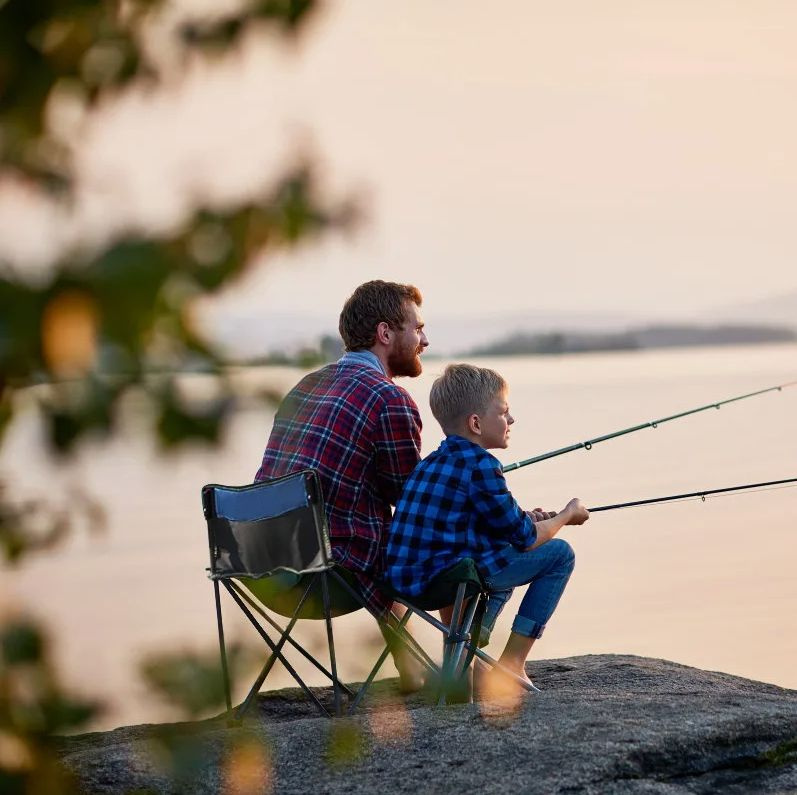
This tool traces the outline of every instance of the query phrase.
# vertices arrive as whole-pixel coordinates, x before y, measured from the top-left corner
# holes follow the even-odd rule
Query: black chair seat
[[[397,591],[387,584],[380,582],[380,586],[388,596],[408,601],[413,605],[423,610],[436,610],[453,605],[460,585],[465,583],[465,590],[464,597],[469,598],[485,591],[484,583],[473,560],[469,558],[464,558],[434,577],[421,595],[409,597]]]
[[[315,588],[297,611],[301,598],[315,574],[302,574],[285,570],[281,570],[262,578],[239,577],[239,581],[267,608],[282,616],[289,618],[295,616],[300,619],[323,620],[326,616],[320,587]],[[358,601],[333,578],[328,580],[330,615],[336,617],[351,613],[362,608],[362,603]],[[356,582],[344,569],[337,567],[336,571],[356,590]]]

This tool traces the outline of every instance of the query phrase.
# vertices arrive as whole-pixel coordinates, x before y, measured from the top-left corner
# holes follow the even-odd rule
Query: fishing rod
[[[768,487],[785,486],[785,484],[797,484],[797,478],[786,479],[764,482],[714,489],[647,499],[595,507],[586,509],[591,513],[660,503],[700,497],[704,502],[707,496],[753,489],[762,489]]]
[[[661,424],[694,414],[711,409],[718,409],[724,405],[767,393],[784,389],[797,384],[797,380],[795,380],[742,395],[711,403],[652,421],[643,423],[577,443],[532,457],[503,467],[504,473],[529,465],[581,449],[590,450],[595,444],[612,439],[648,428],[656,428]]]

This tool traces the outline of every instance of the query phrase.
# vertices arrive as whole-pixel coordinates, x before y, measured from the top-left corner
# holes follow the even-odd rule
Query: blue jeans
[[[575,557],[573,550],[566,541],[555,538],[532,550],[525,551],[511,550],[508,564],[495,574],[484,578],[489,590],[489,598],[483,622],[483,632],[489,635],[499,614],[511,596],[514,588],[521,585],[529,584],[512,627],[512,632],[533,638],[540,638],[563,593],[574,567]]]

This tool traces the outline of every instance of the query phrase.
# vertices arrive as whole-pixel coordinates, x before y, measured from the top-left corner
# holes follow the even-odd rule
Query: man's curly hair
[[[420,291],[414,286],[376,280],[361,284],[347,300],[340,315],[339,324],[339,331],[347,351],[369,350],[375,343],[377,326],[381,322],[387,322],[392,329],[398,330],[402,328],[405,317],[405,303],[410,301],[421,307],[422,299]]]

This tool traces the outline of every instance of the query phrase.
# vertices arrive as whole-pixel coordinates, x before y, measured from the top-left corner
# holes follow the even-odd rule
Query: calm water
[[[205,578],[206,534],[198,493],[203,482],[248,483],[257,468],[272,417],[262,409],[238,414],[220,452],[195,451],[164,459],[154,454],[133,418],[125,435],[109,447],[87,446],[79,461],[65,470],[40,455],[40,437],[32,418],[23,416],[11,430],[0,463],[4,475],[32,494],[45,487],[54,494],[78,483],[106,499],[109,529],[98,538],[79,531],[56,553],[33,560],[19,572],[2,572],[3,609],[26,608],[47,621],[66,682],[84,692],[104,698],[110,707],[96,727],[169,719],[173,716],[144,692],[136,673],[138,659],[151,650],[212,648],[216,640],[211,586]],[[797,688],[797,488],[595,514],[585,526],[562,531],[578,554],[575,574],[546,634],[533,651],[538,658],[613,651],[659,657]],[[797,345],[769,346],[482,360],[504,374],[511,386],[510,403],[516,419],[511,448],[499,456],[507,463],[633,424],[797,378]],[[700,414],[508,474],[510,485],[522,506],[559,509],[573,495],[592,506],[693,490],[797,476],[797,387]],[[342,675],[355,678],[368,669],[379,633],[364,612],[340,619],[337,630]],[[445,364],[429,360],[422,378],[403,382],[420,405],[425,423],[424,453],[434,449],[442,437],[427,408],[429,385]],[[293,384],[299,371],[275,369],[240,374],[245,385]],[[498,651],[509,630],[518,594],[500,619],[492,649]],[[254,640],[247,626],[229,610],[230,637]],[[311,645],[322,646],[322,625],[305,622],[304,635]],[[421,628],[416,633],[434,647],[438,640]],[[281,670],[277,685],[289,682]]]

